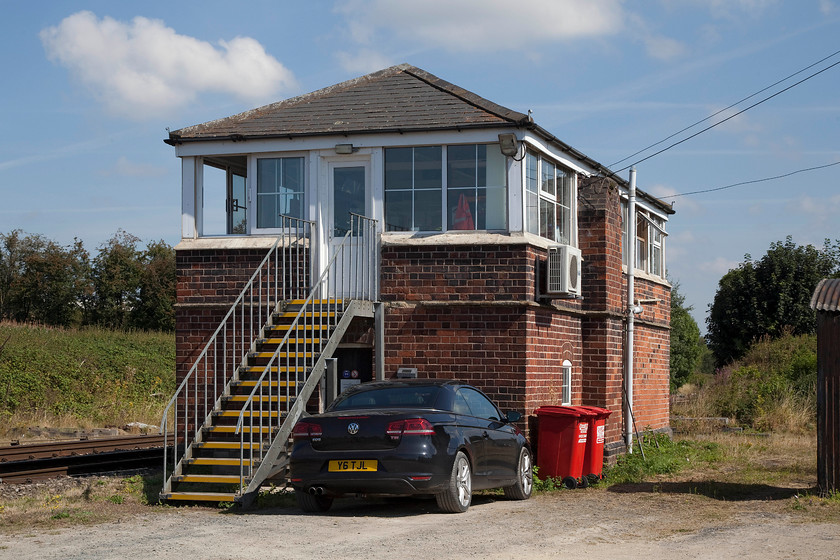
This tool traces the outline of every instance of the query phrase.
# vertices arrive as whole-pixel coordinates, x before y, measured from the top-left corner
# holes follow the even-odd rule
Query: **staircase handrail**
[[[265,317],[261,322],[260,331],[270,320],[271,314],[286,297],[286,261],[283,261],[283,286],[281,295],[278,284],[278,271],[279,255],[274,258],[274,279],[273,302],[271,296],[271,274],[269,269],[273,255],[277,255],[281,242],[287,239],[289,249],[296,244],[300,247],[302,239],[309,239],[310,248],[314,243],[313,235],[315,222],[281,214],[281,228],[285,232],[278,236],[265,256],[240,292],[190,368],[163,412],[160,431],[166,438],[172,433],[174,448],[173,472],[177,469],[178,457],[178,401],[192,380],[195,386],[193,423],[195,430],[190,440],[188,417],[186,413],[189,403],[185,401],[184,405],[183,448],[185,453],[200,431],[202,425],[217,406],[207,407],[207,387],[205,382],[203,410],[210,410],[200,422],[198,416],[198,371],[202,360],[206,361],[220,334],[227,331],[229,319],[233,318],[231,338],[234,352],[237,345],[236,320],[235,315],[240,306],[246,305],[245,300],[250,293],[248,329],[252,332],[249,337],[245,337],[245,309],[239,316],[241,355],[238,360],[232,355],[230,378],[228,377],[227,340],[224,341],[223,376],[221,384],[217,383],[218,373],[215,366],[219,365],[218,360],[213,364],[214,400],[217,404],[237,375],[236,363],[240,364],[250,351],[250,346],[246,347],[246,339],[251,346],[254,339],[254,294],[252,290],[258,278],[265,272],[267,284],[264,297],[262,281],[258,285],[257,306],[262,306],[264,300]],[[167,452],[169,443],[164,441],[164,465],[163,478],[168,488],[167,466],[168,462]],[[298,262],[292,264],[290,259],[288,264],[295,267],[294,272],[307,275],[309,271],[301,269]],[[170,411],[174,411],[174,429],[168,430]],[[264,310],[259,308],[257,316],[258,321]],[[290,289],[299,289],[291,282]]]
[[[259,393],[259,461],[265,457],[263,446],[263,431],[267,428],[269,433],[273,432],[272,413],[276,413],[277,429],[281,427],[280,403],[278,399],[276,412],[271,410],[271,382],[268,395],[263,395],[263,383],[275,363],[278,371],[277,396],[280,397],[280,353],[289,351],[287,344],[292,334],[297,332],[299,325],[306,323],[308,313],[315,317],[313,301],[318,300],[323,306],[323,297],[316,298],[320,293],[327,292],[327,324],[325,325],[323,315],[319,315],[318,333],[325,327],[333,328],[339,321],[339,301],[343,312],[352,299],[365,298],[372,300],[378,299],[377,281],[378,277],[373,270],[379,261],[374,255],[377,220],[350,212],[351,222],[349,229],[336,249],[293,320],[287,332],[263,370],[254,387],[242,407],[234,432],[240,435],[240,487],[244,487],[245,480],[251,476],[254,466],[254,400]],[[304,381],[317,361],[325,342],[321,340],[316,351],[314,339],[310,343],[304,338],[303,366],[295,356],[294,370],[296,383],[295,388],[296,407],[301,408],[297,401],[308,401],[317,385],[309,384],[311,388],[306,394],[298,392],[299,370],[304,372]],[[334,298],[330,295],[330,281],[336,282],[340,279],[344,288],[344,279],[348,280],[347,291],[352,297],[339,299],[338,293]],[[249,412],[250,426],[248,447],[250,451],[247,474],[245,468],[245,434],[243,430],[246,412]],[[338,262],[342,262],[348,247],[350,251],[349,274],[343,274],[341,279],[334,270]],[[361,238],[361,245],[354,257],[349,241],[354,238]],[[290,392],[286,384],[286,411],[290,409],[289,404]],[[263,410],[263,396],[268,396],[269,407],[267,411]],[[263,425],[264,412],[268,413],[268,426]],[[286,417],[283,422],[295,422],[297,418]],[[367,259],[366,266],[360,259]],[[301,346],[296,342],[295,351]]]

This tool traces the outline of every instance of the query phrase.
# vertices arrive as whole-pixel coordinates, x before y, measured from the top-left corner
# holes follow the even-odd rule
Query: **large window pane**
[[[438,146],[426,147],[388,148],[385,151],[385,207],[386,231],[440,231],[442,226],[441,193],[443,178],[442,148]]]
[[[539,235],[540,231],[539,226],[539,198],[538,194],[528,191],[530,192],[526,192],[526,217],[527,231],[534,234]]]
[[[257,228],[276,228],[281,226],[280,215],[285,215],[302,218],[303,208],[303,191],[304,179],[303,174],[304,160],[301,156],[290,158],[271,158],[259,159],[257,163]]]
[[[447,183],[449,188],[476,187],[478,182],[477,178],[476,145],[468,145],[462,146],[449,146],[447,149]]]
[[[476,188],[462,189],[448,189],[448,199],[447,203],[448,213],[448,230],[476,230]]]
[[[555,165],[549,161],[543,160],[542,165],[542,176],[541,187],[542,191],[550,195],[555,195]]]
[[[385,150],[385,189],[410,189],[413,185],[412,160],[413,148],[390,148]]]
[[[418,189],[435,188],[439,190],[442,185],[442,150],[440,146],[434,146],[430,147],[422,147],[414,148],[414,188]]]
[[[441,198],[442,192],[440,188],[434,189],[419,190],[415,191],[414,206],[414,214],[415,218],[414,223],[415,229],[419,231],[440,231],[442,228],[442,207]]]
[[[486,214],[486,218],[483,224],[477,224],[479,229],[496,230],[501,230],[506,229],[507,217],[506,207],[507,197],[506,188],[495,188],[479,189],[486,191],[486,204],[485,208]]]
[[[408,190],[392,191],[385,190],[385,201],[386,231],[411,231],[413,226],[412,217],[413,213],[412,208],[412,192]],[[438,206],[440,206],[440,201],[438,197]]]
[[[555,240],[555,206],[553,202],[544,199],[540,199],[540,236],[551,240]]]

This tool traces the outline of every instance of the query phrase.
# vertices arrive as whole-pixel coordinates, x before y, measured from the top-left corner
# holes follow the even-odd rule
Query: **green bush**
[[[686,466],[700,462],[711,463],[722,459],[722,450],[718,444],[711,442],[703,442],[688,440],[674,441],[664,434],[645,433],[643,437],[644,455],[635,447],[633,454],[626,454],[619,457],[616,464],[606,469],[606,479],[609,485],[627,483],[640,483],[650,476],[676,473]]]

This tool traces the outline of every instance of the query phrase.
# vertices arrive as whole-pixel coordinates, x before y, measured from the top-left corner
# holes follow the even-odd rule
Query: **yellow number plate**
[[[340,472],[377,471],[377,460],[330,460],[328,467],[328,472]]]

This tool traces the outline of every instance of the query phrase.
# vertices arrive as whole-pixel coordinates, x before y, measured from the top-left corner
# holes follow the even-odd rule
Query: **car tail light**
[[[294,426],[292,434],[294,440],[309,439],[320,439],[322,435],[322,427],[318,424],[304,421],[300,421]]]
[[[388,424],[386,432],[393,440],[399,439],[404,435],[434,435],[434,429],[432,425],[428,420],[421,418],[412,418],[403,420],[395,421]]]

